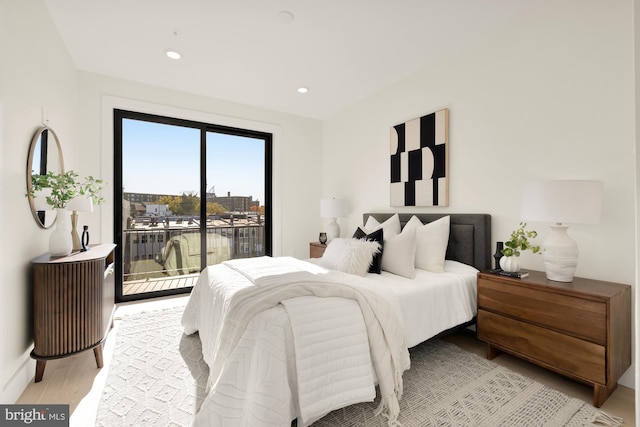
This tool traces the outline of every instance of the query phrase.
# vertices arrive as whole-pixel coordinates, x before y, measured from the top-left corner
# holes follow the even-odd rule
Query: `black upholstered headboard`
[[[424,224],[431,222],[446,216],[450,216],[450,227],[449,242],[446,255],[446,259],[458,261],[473,266],[479,270],[486,270],[491,268],[491,216],[487,214],[461,214],[443,213],[439,214],[429,213],[398,213],[402,228],[414,214]],[[368,217],[372,216],[381,223],[396,213],[363,213],[363,224],[367,222]]]

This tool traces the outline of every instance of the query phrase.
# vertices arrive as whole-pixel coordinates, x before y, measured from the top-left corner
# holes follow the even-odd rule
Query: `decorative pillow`
[[[369,216],[364,226],[364,231],[369,233],[378,229],[382,228],[384,231],[384,238],[388,240],[401,233],[401,226],[398,213],[394,215],[386,220],[381,224],[373,217]]]
[[[356,231],[353,236],[353,238],[366,240],[378,242],[380,245],[380,251],[374,255],[373,260],[369,268],[369,273],[373,273],[380,274],[381,270],[381,262],[384,250],[383,245],[383,241],[384,231],[385,230],[381,229],[368,233],[361,228],[363,227],[358,227]]]
[[[443,273],[445,257],[448,244],[450,228],[450,216],[446,216],[427,224],[423,225],[417,217],[413,216],[405,226],[403,232],[409,229],[414,229],[416,234],[415,267],[421,269],[437,273]]]
[[[382,258],[381,269],[408,278],[415,278],[415,268],[414,264],[416,249],[416,236],[415,229],[405,229],[403,232],[390,239],[385,239],[384,243],[385,247],[384,254]]]
[[[380,251],[380,246],[379,242],[356,239],[334,238],[327,246],[323,255],[319,263],[326,268],[344,272],[361,276],[365,276],[373,259],[374,255]]]

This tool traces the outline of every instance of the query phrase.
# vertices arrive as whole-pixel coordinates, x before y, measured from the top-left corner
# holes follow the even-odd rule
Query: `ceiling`
[[[324,119],[407,76],[454,49],[459,48],[539,4],[541,0],[180,0],[44,0],[75,64],[78,69],[317,119]],[[166,49],[176,49],[183,55],[180,60],[169,59],[165,54]],[[309,87],[309,93],[301,94],[296,91],[299,86]]]

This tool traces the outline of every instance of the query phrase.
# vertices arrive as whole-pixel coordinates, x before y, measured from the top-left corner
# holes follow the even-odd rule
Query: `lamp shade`
[[[77,227],[78,216],[77,212],[93,212],[93,207],[92,198],[79,195],[69,201],[66,206],[66,209],[73,212],[71,216],[72,230],[71,232],[74,251],[81,250],[86,250],[79,237]]]
[[[521,217],[525,220],[560,223],[571,223],[596,224],[601,222],[603,199],[603,183],[599,181],[583,180],[556,180],[552,181],[531,182],[524,185],[522,194]]]
[[[72,199],[68,202],[66,207],[68,211],[85,212],[93,212],[93,205],[91,197],[87,197],[80,195]]]
[[[347,205],[346,200],[342,199],[334,199],[321,199],[320,209],[321,213],[321,217],[326,218],[334,218],[345,217],[347,214]]]

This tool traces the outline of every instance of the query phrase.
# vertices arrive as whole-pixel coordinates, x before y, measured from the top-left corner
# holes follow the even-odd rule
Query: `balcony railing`
[[[182,220],[173,221],[132,224],[123,231],[123,259],[124,285],[142,281],[171,281],[174,288],[182,276],[193,276],[201,271],[201,234],[199,225],[196,221]],[[207,220],[206,239],[207,265],[212,265],[231,259],[265,256],[264,235],[264,223],[256,220]],[[183,280],[184,286],[191,286],[193,281]]]

